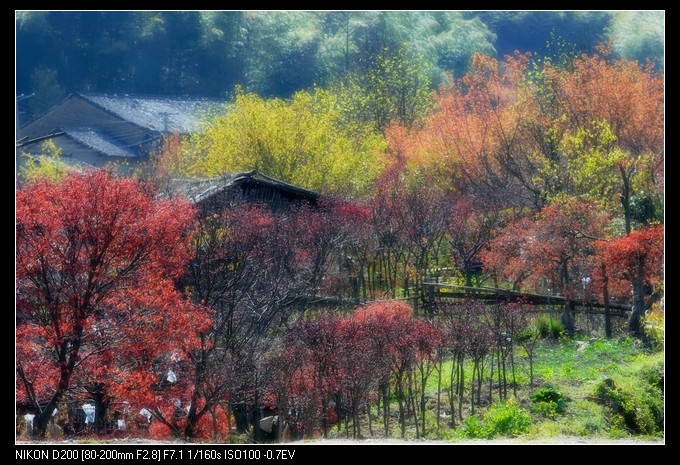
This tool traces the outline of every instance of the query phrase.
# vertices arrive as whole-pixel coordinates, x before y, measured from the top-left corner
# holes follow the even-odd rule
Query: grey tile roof
[[[200,203],[225,190],[245,182],[253,182],[261,185],[265,185],[278,190],[284,192],[305,198],[316,199],[320,196],[318,193],[290,184],[260,173],[255,171],[224,174],[224,176],[215,178],[189,179],[171,179],[169,188],[175,194],[184,196],[194,203]]]
[[[184,196],[194,203],[199,203],[222,191],[234,185],[234,180],[240,173],[235,174],[228,174],[224,176],[216,178],[188,179],[172,179],[170,183],[170,189],[174,194]]]
[[[112,140],[108,139],[100,133],[90,128],[78,128],[76,129],[68,129],[65,131],[66,135],[78,142],[104,155],[120,157],[136,157],[137,153],[132,149],[120,145]]]
[[[123,95],[79,94],[84,98],[103,109],[137,125],[144,128],[164,133],[176,131],[183,134],[189,133],[198,130],[203,117],[221,104],[217,101],[195,98],[146,97]]]

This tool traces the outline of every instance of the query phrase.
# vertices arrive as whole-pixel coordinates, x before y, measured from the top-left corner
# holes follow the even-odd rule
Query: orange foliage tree
[[[531,59],[530,55],[506,56],[503,61],[481,56],[474,57],[470,71],[460,79],[440,88],[434,109],[420,128],[390,127],[386,131],[390,155],[418,175],[427,173],[441,185],[446,185],[476,205],[490,206],[493,211],[527,216],[532,212],[539,212],[566,197],[583,199],[610,217],[613,234],[630,234],[634,229],[660,221],[661,198],[664,179],[663,77],[655,72],[652,64],[642,65],[629,61],[612,59],[609,46],[600,46],[595,54],[576,57],[571,62],[556,64],[550,59]],[[536,227],[531,218],[508,225],[503,234],[508,240],[493,246],[496,250],[506,249],[505,277],[517,285],[525,280],[527,272],[536,275],[537,268],[528,269],[511,264],[523,254],[527,231]],[[474,251],[478,244],[465,248],[465,228],[447,231],[447,241],[465,263],[465,249]],[[634,302],[642,298],[636,294],[645,286],[630,274]],[[465,225],[465,208],[453,214],[460,216],[452,225]],[[542,263],[549,266],[547,257]]]
[[[563,320],[568,331],[573,332],[574,326],[572,314],[576,302],[584,299],[584,284],[588,283],[593,272],[596,251],[595,242],[601,237],[605,224],[606,217],[599,213],[592,202],[579,202],[569,197],[545,207],[535,219],[524,218],[500,231],[483,254],[483,259],[487,268],[501,278],[508,279],[518,286],[522,283],[530,284],[536,287],[547,281],[551,283],[556,291],[567,299],[564,307]]]

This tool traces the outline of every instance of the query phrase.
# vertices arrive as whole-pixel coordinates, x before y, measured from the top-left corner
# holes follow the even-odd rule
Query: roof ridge
[[[100,92],[75,92],[75,94],[79,95],[86,99],[90,100],[90,97],[100,97],[126,99],[142,99],[165,100],[188,101],[200,101],[220,103],[222,102],[221,100],[207,96],[178,96],[172,95],[150,94],[117,93]]]
[[[213,194],[242,182],[251,180],[255,182],[265,183],[283,190],[298,194],[302,194],[315,199],[321,196],[319,193],[287,183],[267,175],[264,175],[255,170],[244,172],[226,173],[221,176],[209,178],[174,178],[170,180],[183,194],[192,199],[193,202],[197,203]],[[192,187],[201,191],[191,193]]]
[[[73,97],[81,94],[75,92],[70,93],[60,101],[56,104],[36,115],[30,120],[20,125],[20,129],[21,129],[43,117],[50,113],[54,109],[61,105]]]

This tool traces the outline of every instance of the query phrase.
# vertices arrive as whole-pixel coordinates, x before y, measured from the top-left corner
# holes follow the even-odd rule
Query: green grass
[[[518,347],[515,358],[517,386],[517,397],[513,395],[512,387],[508,386],[509,406],[500,401],[494,374],[493,403],[488,403],[488,365],[485,369],[481,407],[476,407],[473,420],[469,398],[472,363],[465,366],[466,394],[463,404],[463,423],[459,421],[456,411],[456,429],[449,428],[449,417],[440,421],[440,431],[436,429],[436,399],[438,376],[435,370],[426,384],[429,408],[426,417],[428,439],[445,439],[454,441],[478,437],[518,436],[533,440],[563,437],[606,438],[635,437],[660,439],[664,433],[648,426],[659,406],[663,407],[662,380],[658,374],[663,374],[664,352],[648,352],[636,341],[628,338],[619,340],[586,340],[578,342],[570,339],[562,338],[558,340],[546,339],[536,349],[534,359],[534,387],[529,386],[529,365],[527,356]],[[623,395],[645,404],[641,410],[639,421],[648,431],[636,432],[626,426],[624,421],[614,415],[608,402],[598,402],[597,388],[607,378],[613,380]],[[441,404],[442,412],[448,412],[448,398],[445,390],[449,383],[452,361],[446,361],[442,368],[442,385]],[[542,392],[544,397],[553,390],[562,394],[560,405],[553,408],[547,403],[539,406],[531,398]],[[391,438],[401,438],[401,432],[396,418],[397,402],[393,399],[390,432]],[[379,438],[383,434],[382,419],[374,418],[374,435]],[[415,428],[411,421],[406,430],[406,439],[415,439]],[[331,435],[344,437],[344,432],[336,432]],[[513,381],[508,365],[508,382]],[[367,427],[363,425],[361,430],[368,435]]]
[[[604,373],[619,370],[621,364],[629,361],[640,353],[640,349],[632,339],[624,339],[620,341],[610,340],[597,340],[589,344],[582,350],[578,349],[574,341],[562,338],[556,345],[547,344],[540,347],[536,351],[534,372],[536,376],[550,382],[554,377],[565,381],[572,380],[580,381],[596,379]]]
[[[557,341],[546,340],[536,348],[534,360],[534,387],[529,387],[529,369],[527,357],[518,350],[516,358],[516,377],[519,384],[516,404],[531,412],[532,420],[522,435],[532,439],[564,436],[593,437],[629,437],[635,433],[613,421],[609,407],[594,401],[597,385],[607,378],[611,378],[623,389],[633,392],[635,387],[646,384],[640,376],[650,378],[649,384],[659,383],[658,377],[659,367],[663,366],[664,352],[647,353],[636,340],[627,338],[619,340],[594,340],[578,342],[563,338]],[[545,408],[535,408],[529,398],[543,388],[553,388],[563,394],[566,404],[557,411]],[[489,407],[483,407],[475,412],[477,418],[469,426],[471,430],[484,429],[484,416]],[[443,430],[439,432],[438,437],[453,438],[466,437],[464,424],[455,431]],[[443,363],[442,376],[442,389],[448,385],[452,362]],[[650,400],[656,392],[641,391],[637,389],[636,398],[658,404],[658,398]],[[436,371],[428,381],[427,390],[432,396],[436,396],[437,380]],[[470,422],[469,400],[464,405],[464,423]],[[465,372],[468,393],[472,370],[470,363]],[[484,380],[483,397],[488,395],[488,381]],[[498,404],[498,392],[494,389],[494,405]],[[442,393],[442,403],[447,403],[446,393]],[[655,431],[651,436],[659,438],[662,433]],[[428,418],[433,426],[434,417]],[[507,391],[512,398],[512,388]],[[512,378],[508,370],[508,382]]]
[[[568,401],[564,414],[548,418],[539,418],[529,429],[528,436],[533,438],[563,436],[600,437],[616,437],[629,436],[631,432],[609,423],[611,415],[607,406],[594,402],[596,388],[604,379],[611,378],[622,386],[640,385],[639,375],[652,367],[657,367],[663,364],[664,356],[663,352],[649,354],[644,352],[634,340],[624,339],[620,341],[610,340],[598,340],[588,344],[585,348],[579,350],[573,340],[561,340],[557,346],[544,346],[537,350],[534,371],[541,384],[553,386],[562,392]]]

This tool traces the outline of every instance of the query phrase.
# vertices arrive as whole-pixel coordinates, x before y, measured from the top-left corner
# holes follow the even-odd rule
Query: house
[[[168,194],[185,196],[204,212],[214,212],[243,201],[251,203],[261,203],[266,204],[275,209],[284,208],[293,205],[303,204],[316,205],[320,196],[318,193],[286,183],[255,171],[228,174],[218,178],[196,179],[174,179],[169,182],[166,190]]]
[[[58,131],[64,134],[52,139],[55,145],[62,149],[62,159],[69,164],[99,167],[115,164],[134,167],[146,159],[162,136],[173,132],[188,134],[199,129],[202,119],[220,104],[216,101],[193,98],[147,97],[124,95],[90,94],[75,93],[70,95],[59,104],[20,128],[20,138],[36,139]],[[22,151],[33,154],[40,153],[41,143],[26,145]]]

